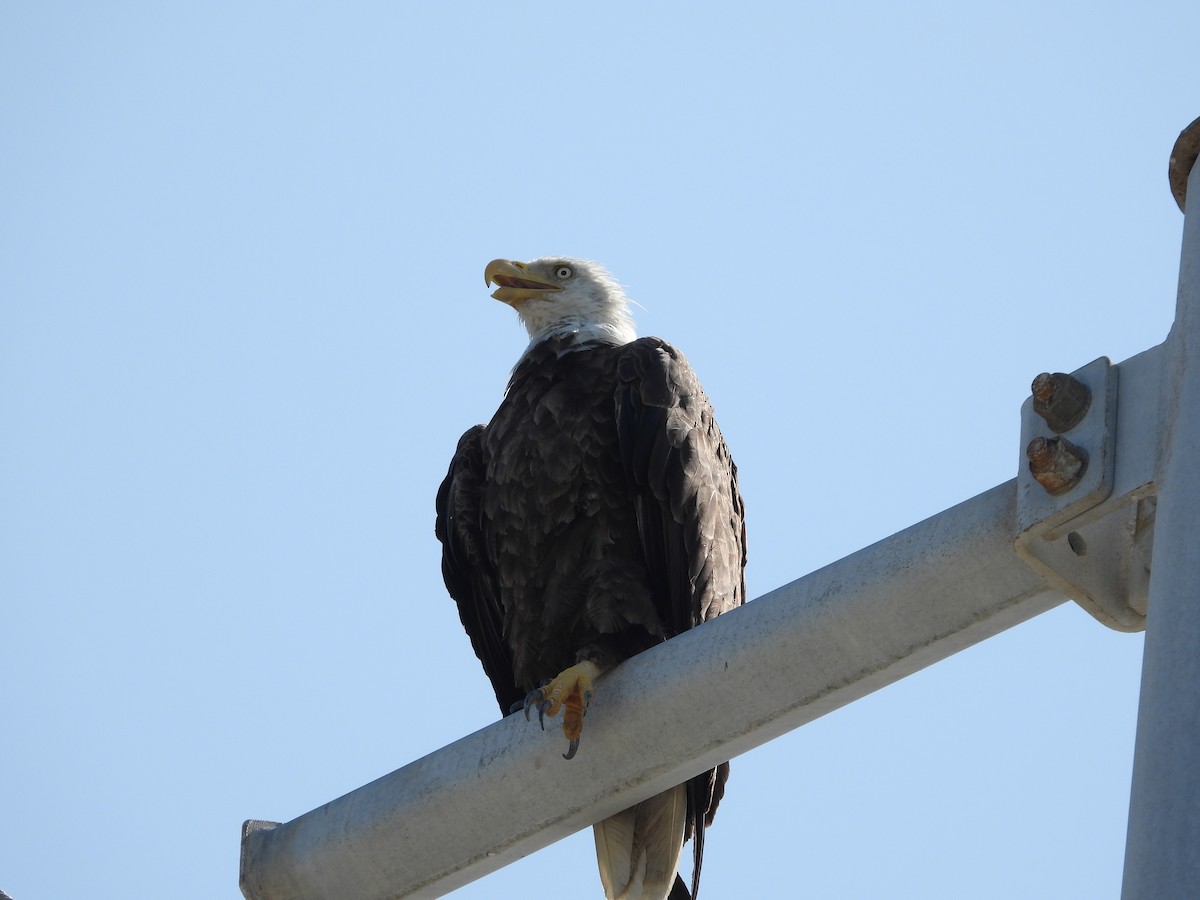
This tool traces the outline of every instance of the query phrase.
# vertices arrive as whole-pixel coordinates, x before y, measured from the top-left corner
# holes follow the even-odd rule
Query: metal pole
[[[1200,118],[1183,131],[1171,159],[1171,183],[1178,200],[1186,199],[1180,275],[1175,322],[1167,341],[1162,384],[1163,422],[1158,502],[1123,885],[1123,900],[1200,897],[1200,178],[1187,192],[1188,175],[1200,144]]]

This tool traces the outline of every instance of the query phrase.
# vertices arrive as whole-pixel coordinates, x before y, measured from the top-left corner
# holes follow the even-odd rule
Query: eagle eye
[[[568,266],[564,265],[560,265],[555,270],[555,276],[560,279],[564,280],[570,278],[573,274],[573,270]]]

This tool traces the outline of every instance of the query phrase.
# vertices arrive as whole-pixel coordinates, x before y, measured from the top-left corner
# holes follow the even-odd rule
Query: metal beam
[[[1127,900],[1173,897],[1200,897],[1200,177],[1193,166],[1200,144],[1200,118],[1181,134],[1171,158],[1171,186],[1185,213],[1176,319],[1166,344],[1162,397],[1163,443],[1153,567],[1151,575],[1122,897]]]
[[[554,728],[544,733],[519,715],[503,720],[288,823],[248,822],[243,838],[242,889],[249,900],[371,900],[439,896],[626,807],[1065,601],[1015,554],[1016,486],[1011,480],[628,661],[600,682],[579,756],[569,762],[560,758],[564,742]],[[691,699],[698,693],[709,699],[699,707]]]

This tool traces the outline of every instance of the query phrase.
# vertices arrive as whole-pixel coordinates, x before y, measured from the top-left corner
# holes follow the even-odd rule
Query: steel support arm
[[[1012,543],[1017,530],[1016,487],[1012,480],[794,582],[625,663],[600,682],[579,756],[563,761],[561,734],[528,725],[522,715],[509,717],[286,824],[247,822],[243,837],[241,885],[249,900],[380,900],[384,898],[440,896],[624,808],[1061,603],[1065,598],[1019,558]]]

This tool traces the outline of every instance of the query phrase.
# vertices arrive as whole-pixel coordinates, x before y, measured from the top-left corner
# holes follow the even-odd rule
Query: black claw
[[[570,741],[568,752],[562,755],[564,759],[571,760],[575,755],[579,745],[579,739],[577,738]]]
[[[524,700],[514,703],[510,711],[515,712],[523,708],[527,722],[530,721],[530,709],[534,704],[543,699],[543,693],[539,688],[531,691],[525,696]]]
[[[527,707],[526,701],[523,699],[512,704],[509,709],[509,715],[518,712]]]
[[[539,722],[543,731],[545,730],[544,725],[544,716],[548,709],[552,706],[552,702],[550,700],[546,700],[538,707],[539,717]]]

